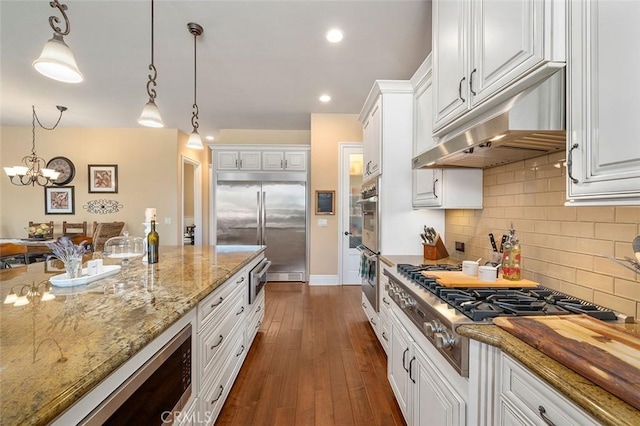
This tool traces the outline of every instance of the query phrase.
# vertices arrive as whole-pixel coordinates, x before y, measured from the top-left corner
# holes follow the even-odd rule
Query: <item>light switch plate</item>
[[[173,222],[172,221],[171,217],[165,217],[164,219],[164,223],[168,225],[169,225]]]
[[[317,222],[318,227],[326,227],[328,226],[328,222],[327,219],[318,219]]]

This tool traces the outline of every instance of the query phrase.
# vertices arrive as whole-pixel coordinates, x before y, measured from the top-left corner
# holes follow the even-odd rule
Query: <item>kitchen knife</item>
[[[500,246],[500,253],[503,253],[504,245],[508,237],[506,234],[503,234],[501,239]]]
[[[488,233],[490,240],[493,251],[494,252],[498,252],[498,251],[495,240],[493,233]]]

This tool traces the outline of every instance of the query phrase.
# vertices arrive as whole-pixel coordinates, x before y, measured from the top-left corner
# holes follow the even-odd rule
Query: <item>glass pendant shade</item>
[[[188,141],[186,145],[186,147],[193,149],[204,149],[201,138],[199,134],[195,128],[190,135]]]
[[[84,78],[77,65],[73,54],[66,43],[64,41],[62,35],[54,34],[52,38],[45,43],[40,57],[33,62],[33,66],[38,72],[47,77],[55,80],[67,83],[78,83],[83,82]]]
[[[141,114],[138,120],[138,123],[144,126],[156,128],[160,128],[165,127],[161,117],[159,109],[153,100],[150,99],[145,105]]]

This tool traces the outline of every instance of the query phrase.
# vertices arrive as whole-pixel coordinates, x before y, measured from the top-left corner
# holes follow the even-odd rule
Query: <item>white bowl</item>
[[[472,261],[463,261],[462,264],[462,270],[463,274],[471,276],[477,276],[478,274],[478,270],[479,266],[478,262]]]
[[[491,282],[495,282],[497,278],[497,268],[492,267],[488,266],[480,266],[478,269],[478,277],[480,281]]]

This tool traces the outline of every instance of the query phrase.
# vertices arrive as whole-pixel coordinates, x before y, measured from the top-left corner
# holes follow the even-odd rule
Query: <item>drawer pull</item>
[[[389,306],[390,304],[384,296],[383,298],[383,303],[384,303]]]
[[[411,381],[415,384],[416,382],[414,378],[412,376],[412,366],[413,362],[417,359],[414,357],[410,360],[409,367],[409,377]]]
[[[222,297],[220,297],[218,302],[216,303],[211,304],[211,308],[214,308],[218,306],[223,302],[224,298]]]
[[[387,337],[385,332],[382,332],[382,336],[385,341],[388,341],[388,337]]]
[[[554,422],[546,415],[546,410],[541,404],[538,408],[540,415],[542,419],[547,425],[551,426],[555,426]]]
[[[409,349],[410,348],[406,348],[404,352],[403,351],[402,362],[403,369],[407,372],[409,372],[408,368],[406,366],[406,354],[408,353]]]
[[[242,306],[240,311],[235,314],[238,315],[239,315],[243,313],[245,309],[244,306]]]
[[[258,312],[263,308],[261,307],[263,306],[259,305],[256,310],[256,312]]]
[[[223,336],[221,334],[219,337],[219,342],[212,346],[211,347],[212,350],[217,347],[221,344],[223,340]]]
[[[218,401],[222,395],[223,391],[223,387],[224,386],[220,385],[220,390],[218,396],[211,402],[211,406],[212,405]]]
[[[242,345],[239,353],[236,354],[236,357],[240,356],[244,351],[245,347],[246,346]]]
[[[245,277],[244,276],[242,277],[235,283],[240,284],[245,281]]]
[[[258,329],[259,328],[261,324],[261,320],[259,320],[255,328]]]
[[[362,304],[363,308],[366,308],[366,306],[364,302]]]

